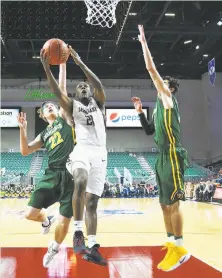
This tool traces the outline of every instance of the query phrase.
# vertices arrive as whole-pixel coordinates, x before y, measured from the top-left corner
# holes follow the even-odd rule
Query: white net
[[[102,27],[105,27],[110,28],[114,25],[116,24],[116,18],[115,13],[116,7],[118,3],[121,0],[84,0],[85,3],[87,7],[87,15],[86,22],[92,25],[98,25]]]

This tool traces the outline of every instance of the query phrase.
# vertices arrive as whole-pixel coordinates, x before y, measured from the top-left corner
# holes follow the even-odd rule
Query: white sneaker
[[[49,220],[49,225],[48,226],[44,226],[42,223],[42,234],[48,234],[50,230],[52,224],[56,221],[56,217],[54,216],[49,216],[47,217]]]
[[[43,266],[46,268],[48,268],[50,264],[50,263],[53,259],[55,255],[60,251],[58,250],[53,250],[53,244],[51,244],[48,248],[48,250],[46,254],[44,255],[43,260]]]

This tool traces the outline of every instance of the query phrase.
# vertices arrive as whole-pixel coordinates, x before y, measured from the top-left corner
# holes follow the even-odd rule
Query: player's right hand
[[[26,113],[21,112],[21,113],[18,114],[17,118],[18,124],[20,128],[25,129],[27,128]]]
[[[138,27],[140,34],[138,35],[138,39],[141,43],[145,43],[146,41],[144,29],[143,25],[138,25]]]
[[[131,99],[137,112],[140,113],[144,112],[142,110],[142,103],[140,98],[136,97],[132,97]]]
[[[70,46],[69,45],[70,54],[72,57],[75,63],[78,65],[82,62],[80,57],[76,51]]]
[[[49,61],[49,57],[48,54],[45,49],[41,49],[40,54],[40,58],[42,63],[45,70],[50,69]]]

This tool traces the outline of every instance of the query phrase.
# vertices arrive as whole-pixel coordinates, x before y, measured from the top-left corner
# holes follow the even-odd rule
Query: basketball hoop
[[[84,0],[85,3],[87,7],[87,15],[86,22],[89,24],[94,25],[98,25],[104,28],[105,27],[109,28],[114,27],[112,26],[116,24],[116,18],[115,13],[116,7],[118,3],[121,0]]]

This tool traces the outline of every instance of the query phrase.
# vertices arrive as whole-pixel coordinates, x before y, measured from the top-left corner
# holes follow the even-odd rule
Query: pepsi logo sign
[[[106,109],[106,118],[107,122],[106,123],[107,127],[141,127],[140,120],[138,115],[135,109]],[[148,110],[144,109],[144,112],[147,117],[147,111]]]
[[[110,116],[110,120],[114,123],[118,122],[120,119],[119,115],[117,114],[119,113],[112,113]]]

